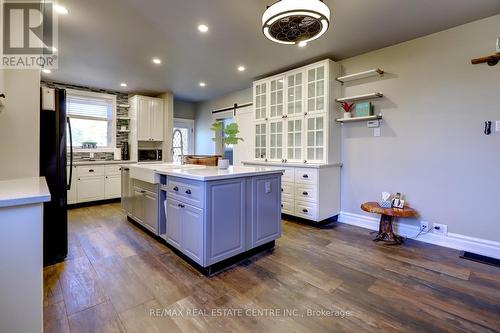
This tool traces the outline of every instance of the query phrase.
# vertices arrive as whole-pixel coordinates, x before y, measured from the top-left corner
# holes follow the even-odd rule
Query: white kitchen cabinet
[[[254,160],[259,161],[316,164],[340,163],[340,126],[335,121],[337,111],[334,97],[340,95],[340,84],[334,80],[340,69],[339,65],[330,60],[325,60],[304,67],[280,74],[254,82],[254,136],[253,140],[254,148]]]
[[[133,194],[131,202],[132,211],[128,213],[140,224],[144,227],[152,232],[157,235],[158,233],[158,197],[157,193],[150,190],[149,186],[144,187],[140,185],[144,182],[134,180]]]
[[[104,176],[82,176],[77,179],[77,202],[79,203],[95,201],[104,200]]]
[[[121,196],[121,176],[119,175],[111,175],[109,176],[105,176],[105,186],[104,190],[105,194],[105,199],[110,199],[117,198]]]
[[[137,120],[133,122],[137,127],[137,141],[164,141],[164,103],[162,99],[136,95],[130,99],[130,110],[131,118]]]

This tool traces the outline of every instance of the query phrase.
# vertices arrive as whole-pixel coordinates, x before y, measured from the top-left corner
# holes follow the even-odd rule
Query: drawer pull
[[[305,179],[308,179],[310,177],[306,174],[305,173],[302,177]]]
[[[173,189],[175,191],[179,191],[179,189],[176,185]]]
[[[308,210],[304,208],[303,210],[302,208],[302,212],[307,213],[308,213]]]
[[[285,207],[283,206],[285,205],[281,204],[281,208]]]
[[[308,196],[308,192],[304,191],[302,194],[305,196]]]
[[[89,169],[89,172],[92,173],[94,172],[94,169]]]
[[[186,194],[191,195],[192,193],[190,189],[189,189],[185,191]]]
[[[178,207],[183,208],[184,208],[186,207],[182,204],[178,204]]]
[[[281,188],[281,192],[284,192],[284,190],[285,189]]]
[[[141,194],[145,194],[147,192],[143,190],[140,191]]]

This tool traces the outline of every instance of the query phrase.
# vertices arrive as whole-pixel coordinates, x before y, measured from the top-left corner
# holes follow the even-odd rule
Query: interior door
[[[151,137],[151,103],[150,99],[146,98],[139,97],[137,100],[137,137],[138,141],[150,141]]]
[[[252,144],[253,139],[252,135],[253,115],[253,107],[247,107],[245,108],[237,109],[236,114],[234,118],[234,122],[237,123],[240,131],[239,136],[245,141],[240,141],[238,144],[233,146],[233,165],[237,166],[241,166],[243,161],[250,161],[254,159],[252,152],[253,145]]]

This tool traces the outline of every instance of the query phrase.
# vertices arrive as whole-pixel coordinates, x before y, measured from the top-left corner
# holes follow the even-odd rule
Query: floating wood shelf
[[[376,92],[374,93],[373,93],[361,95],[346,97],[336,99],[337,102],[350,102],[364,100],[374,99],[378,98],[382,98],[384,95],[380,92]]]
[[[336,122],[343,123],[357,122],[362,121],[379,120],[383,118],[382,114],[378,114],[380,115],[365,116],[359,117],[346,118],[342,118],[336,119]]]
[[[378,69],[374,69],[366,71],[348,75],[339,77],[336,78],[336,80],[342,83],[361,79],[375,76],[382,75],[384,74],[384,70],[377,68]]]
[[[500,58],[500,54],[496,54],[489,56],[480,58],[472,59],[471,62],[473,64],[477,64],[488,63],[488,65],[493,66],[494,66],[499,62]]]
[[[119,104],[116,106],[123,108],[130,108],[130,105],[128,104]]]
[[[123,133],[128,133],[131,131],[129,130],[119,130],[116,132]]]
[[[129,120],[132,118],[128,117],[117,117],[117,120]]]

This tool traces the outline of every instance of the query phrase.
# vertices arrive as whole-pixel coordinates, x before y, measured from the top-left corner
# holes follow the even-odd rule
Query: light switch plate
[[[380,126],[380,121],[378,120],[371,120],[373,121],[368,121],[367,123],[367,127],[370,128],[376,128]]]
[[[500,120],[499,120],[495,122],[496,126],[495,125],[496,129],[495,127],[496,132],[500,132]]]
[[[380,137],[381,135],[381,130],[379,126],[378,128],[374,128],[374,137]]]

